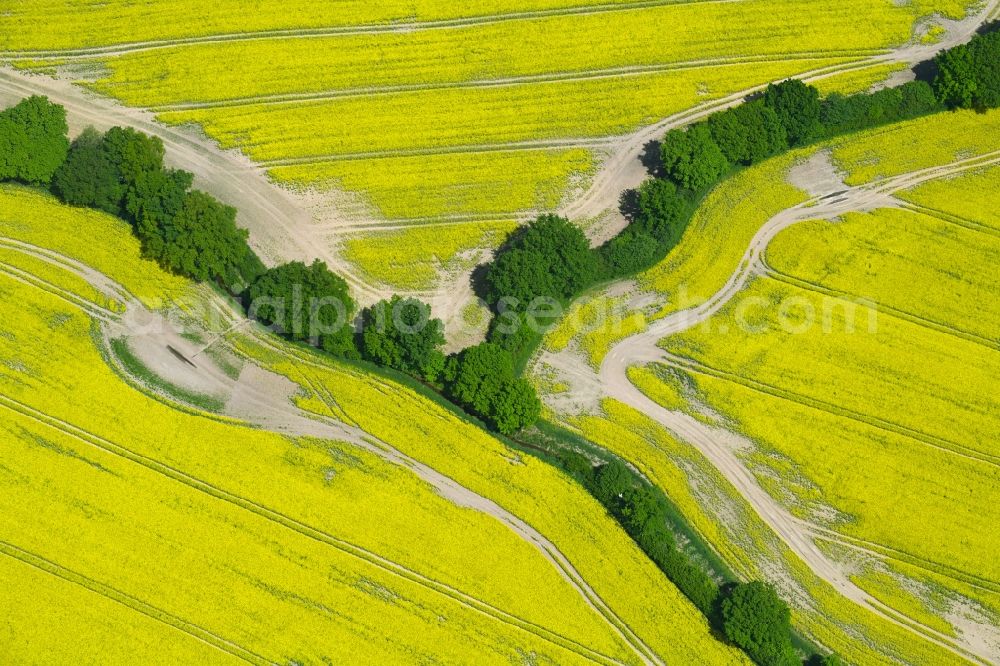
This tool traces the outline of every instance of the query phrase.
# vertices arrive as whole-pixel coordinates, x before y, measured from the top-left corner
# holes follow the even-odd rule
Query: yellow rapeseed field
[[[930,181],[912,189],[899,193],[900,198],[926,208],[927,213],[933,215],[941,214],[954,223],[970,223],[974,226],[987,227],[987,230],[1000,231],[1000,209],[995,205],[997,192],[1000,188],[1000,168],[994,167],[974,171],[943,180]]]
[[[577,428],[590,439],[634,464],[643,474],[664,491],[698,533],[709,542],[730,566],[747,578],[778,577],[786,594],[807,595],[811,603],[793,608],[793,623],[852,663],[889,665],[903,662],[930,666],[954,661],[954,655],[926,641],[917,639],[912,633],[848,601],[834,588],[816,577],[763,522],[746,501],[694,447],[674,438],[648,417],[614,400],[605,400],[600,414],[574,418],[567,424]],[[873,638],[867,642],[850,638],[859,635]]]
[[[738,3],[678,2],[614,12],[551,16],[446,29],[374,34],[337,35],[306,39],[276,39],[225,41],[135,52],[100,60],[107,73],[93,87],[135,106],[156,106],[193,102],[209,102],[298,93],[364,92],[391,86],[431,86],[522,77],[588,75],[625,68],[695,66],[719,59],[784,60],[797,54],[844,55],[857,59],[910,39],[914,15],[912,8],[873,0],[803,3],[797,0],[745,0]]]
[[[936,114],[906,122],[875,129],[842,139],[833,145],[833,158],[838,167],[847,172],[846,182],[850,185],[858,185],[908,172],[947,164],[954,161],[998,151],[997,137],[1000,133],[1000,109],[981,113],[968,110],[942,114]]]
[[[513,221],[473,222],[450,224],[421,224],[397,230],[365,232],[344,240],[343,256],[356,265],[372,281],[391,285],[411,291],[426,290],[434,287],[439,277],[462,270],[467,270],[483,259],[484,254],[499,246],[517,223]]]
[[[574,148],[563,150],[529,150],[450,153],[362,160],[342,160],[272,168],[269,172],[276,181],[296,186],[309,186],[324,190],[332,187],[362,194],[380,214],[389,218],[431,217],[441,215],[497,215],[529,210],[541,211],[555,209],[572,183],[578,182],[595,168],[595,155],[588,149]]]
[[[686,599],[673,587],[587,492],[552,466],[509,448],[439,404],[408,389],[304,351],[279,350],[249,338],[239,343],[244,352],[273,370],[291,378],[309,393],[300,403],[304,408],[355,423],[367,432],[517,514],[549,538],[570,561],[599,596],[657,653],[669,661],[709,663],[742,662],[743,655],[708,638],[706,621]],[[672,629],[664,633],[665,622]]]

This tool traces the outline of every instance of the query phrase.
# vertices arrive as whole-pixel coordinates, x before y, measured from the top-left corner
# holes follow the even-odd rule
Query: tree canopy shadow
[[[665,177],[665,173],[662,167],[661,152],[662,141],[658,140],[651,140],[644,145],[639,157],[641,163],[649,175],[658,178]]]

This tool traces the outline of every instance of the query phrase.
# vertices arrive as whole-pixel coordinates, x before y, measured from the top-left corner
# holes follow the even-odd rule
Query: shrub
[[[895,88],[887,88],[874,93],[845,96],[836,93],[831,95],[823,102],[821,112],[821,121],[828,135],[834,135],[853,132],[926,114],[941,108],[929,84],[922,81],[914,81]]]

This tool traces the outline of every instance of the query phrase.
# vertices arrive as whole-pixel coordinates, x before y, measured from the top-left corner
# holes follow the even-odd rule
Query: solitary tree
[[[66,159],[69,147],[65,109],[40,96],[33,96],[0,113],[0,180],[15,180],[34,185],[48,185],[55,171]]]
[[[404,299],[397,295],[388,300],[380,301],[362,312],[361,352],[366,358],[381,365],[393,368],[429,381],[435,381],[443,369],[445,358],[441,348],[445,342],[443,322],[430,318],[430,306],[412,298]]]

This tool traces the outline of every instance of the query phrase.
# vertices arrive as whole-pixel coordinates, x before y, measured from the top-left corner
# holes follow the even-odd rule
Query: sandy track
[[[762,90],[767,86],[756,86],[733,94],[723,99],[705,103],[646,127],[620,140],[611,155],[604,163],[585,193],[560,209],[560,214],[573,218],[594,218],[607,211],[617,212],[619,197],[625,190],[637,188],[649,175],[640,158],[648,144],[661,138],[665,132],[688,125],[715,112],[741,104],[747,96]],[[823,68],[803,73],[795,77],[811,83],[853,69],[898,63],[912,66],[931,58],[939,51],[967,42],[984,23],[996,14],[1000,14],[1000,0],[988,0],[978,12],[960,21],[944,21],[946,31],[938,42],[932,45],[910,44],[883,54],[835,67]],[[624,219],[615,214],[619,226],[624,226]]]
[[[766,492],[732,449],[724,444],[715,429],[686,414],[666,410],[637,389],[627,378],[628,367],[635,365],[678,361],[657,346],[659,340],[701,324],[719,311],[762,271],[762,258],[770,241],[784,229],[804,220],[832,219],[849,212],[862,212],[884,207],[896,207],[900,203],[892,194],[919,184],[989,165],[1000,164],[1000,150],[990,153],[900,175],[860,187],[846,188],[836,194],[817,197],[781,212],[766,222],[753,238],[736,270],[718,292],[698,306],[672,314],[651,324],[646,331],[622,340],[609,351],[600,368],[599,381],[605,394],[645,413],[682,439],[697,447],[741,494],[776,534],[818,575],[852,601],[868,607],[899,626],[907,627],[877,601],[849,580],[835,563],[816,547],[810,530]],[[924,637],[954,652],[954,639],[926,627],[920,627]],[[957,653],[987,661],[995,656],[982,651],[982,645],[963,644]],[[953,454],[966,455],[946,447],[941,447]],[[997,463],[974,456],[979,462]]]
[[[128,126],[160,138],[165,145],[168,165],[189,171],[195,175],[195,186],[211,193],[225,203],[238,209],[238,225],[250,230],[250,244],[269,266],[293,259],[306,261],[321,259],[337,269],[343,264],[319,235],[315,235],[311,215],[297,202],[292,194],[270,182],[259,167],[237,152],[220,150],[215,143],[187,131],[158,123],[150,113],[120,105],[109,99],[90,94],[68,82],[47,77],[26,75],[7,69],[0,69],[0,104],[9,105],[31,95],[40,94],[65,107],[72,133],[77,133],[89,125],[104,131],[113,126]],[[341,271],[354,289],[374,300],[387,294],[355,278],[347,271]]]
[[[273,390],[274,384],[263,377],[264,372],[234,380],[206,357],[199,357],[195,372],[202,375],[201,390],[239,396],[239,412],[233,415],[270,430],[294,436],[308,436],[349,442],[407,469],[432,486],[440,495],[461,506],[478,510],[502,522],[520,538],[536,547],[583,599],[636,654],[643,664],[662,666],[662,660],[630,629],[590,586],[563,553],[537,530],[504,508],[354,426],[335,420],[304,412],[290,402],[289,394]],[[619,663],[615,659],[532,623],[363,548],[320,531],[243,497],[237,496],[132,451],[126,447],[89,432],[0,394],[0,404],[105,450],[128,459],[217,497],[241,506],[314,538],[321,533],[325,542],[381,568],[442,593],[464,605],[599,663]],[[200,351],[157,314],[146,310],[136,299],[127,299],[127,312],[104,322],[105,348],[109,338],[124,336],[149,366],[161,371],[167,381],[177,381],[177,374],[191,374],[192,368],[174,356],[167,346],[179,350],[186,358],[194,358]],[[108,296],[120,299],[129,292],[106,276],[64,255],[17,240],[3,245],[16,248],[72,271]],[[324,367],[257,332],[256,340],[303,366]],[[239,323],[239,316],[218,298],[214,304],[233,322]],[[306,377],[314,393],[323,400],[333,400],[329,392]],[[92,315],[91,311],[65,294],[62,298]],[[128,377],[127,371],[119,365],[116,371]],[[151,387],[139,383],[137,387],[149,391]],[[172,396],[160,396],[174,402]]]

